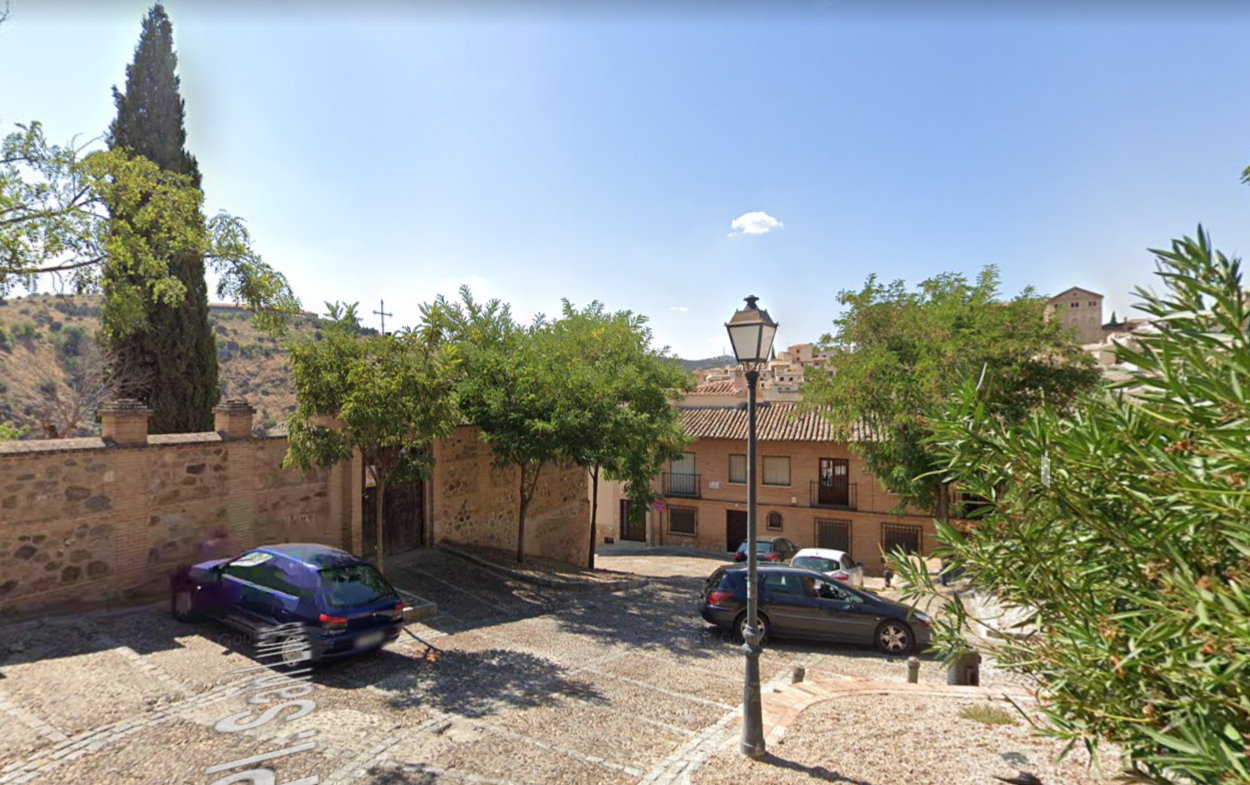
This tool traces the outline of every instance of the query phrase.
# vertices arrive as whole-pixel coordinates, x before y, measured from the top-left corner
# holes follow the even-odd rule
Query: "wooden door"
[[[728,510],[726,514],[726,549],[731,552],[736,552],[740,545],[747,538],[748,520],[746,511]]]
[[[818,503],[822,505],[839,506],[849,506],[849,459],[820,458],[819,463],[819,480]]]
[[[635,508],[628,499],[621,499],[619,503],[620,536],[622,540],[645,542],[646,537],[645,526],[645,515],[642,511]]]

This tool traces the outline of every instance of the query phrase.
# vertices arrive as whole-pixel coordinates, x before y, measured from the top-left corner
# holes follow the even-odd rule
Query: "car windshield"
[[[757,552],[770,552],[772,549],[772,545],[773,545],[771,541],[757,541],[756,546]]]
[[[319,574],[326,598],[330,605],[335,608],[348,608],[371,604],[390,596],[395,596],[395,591],[377,570],[370,564],[355,564],[319,570]]]
[[[811,556],[802,556],[795,558],[792,562],[794,566],[815,570],[821,572],[830,572],[840,569],[841,565],[836,561],[819,557]]]

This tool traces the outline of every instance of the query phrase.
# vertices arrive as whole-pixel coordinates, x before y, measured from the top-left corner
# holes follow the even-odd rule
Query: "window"
[[[1091,301],[1088,303],[1089,307],[1097,307],[1097,302],[1095,301]]]
[[[786,486],[790,485],[790,457],[774,456],[763,456],[763,485],[769,485]]]
[[[728,481],[731,483],[747,483],[747,461],[745,455],[731,454],[729,457],[729,476]]]
[[[847,520],[821,519],[816,519],[816,547],[838,550],[848,554],[851,550],[850,530],[851,522]]]
[[[783,526],[783,518],[781,512],[773,511],[767,515],[767,528],[774,530],[782,530]]]
[[[909,553],[919,553],[921,549],[921,529],[920,525],[882,523],[881,547],[888,555],[898,547]]]
[[[1070,302],[1070,308],[1077,308],[1079,307],[1079,303],[1075,301],[1071,301],[1073,302]]]
[[[354,564],[320,570],[321,583],[325,596],[331,607],[338,609],[356,607],[375,603],[385,598],[397,596],[393,588],[371,564]]]
[[[762,576],[761,586],[770,594],[800,595],[804,594],[798,575],[793,573],[767,573]]]
[[[695,508],[672,507],[669,512],[669,532],[676,534],[692,536],[696,535],[697,513]]]

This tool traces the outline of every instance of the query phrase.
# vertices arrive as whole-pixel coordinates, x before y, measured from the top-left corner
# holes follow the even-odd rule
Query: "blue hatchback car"
[[[180,622],[212,617],[272,646],[285,664],[331,658],[376,650],[397,638],[403,623],[404,601],[373,565],[345,551],[318,544],[283,544],[253,548],[234,558],[207,561],[179,570],[171,576],[171,612]],[[281,641],[270,641],[274,629],[287,631]]]

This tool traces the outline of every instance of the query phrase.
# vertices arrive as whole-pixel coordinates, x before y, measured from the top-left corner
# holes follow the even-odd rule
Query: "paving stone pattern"
[[[523,583],[438,551],[419,551],[388,567],[395,584],[438,603],[439,615],[408,626],[409,633],[377,655],[327,664],[312,671],[314,710],[289,722],[275,721],[235,733],[219,733],[213,725],[225,716],[267,708],[247,703],[249,683],[269,671],[234,672],[259,664],[238,634],[214,624],[181,625],[161,606],[148,606],[124,613],[86,615],[0,626],[0,785],[79,783],[207,784],[231,771],[209,774],[208,768],[313,741],[316,747],[265,761],[281,783],[315,775],[322,784],[501,783],[682,783],[717,750],[734,741],[741,694],[742,659],[738,644],[708,628],[695,614],[697,590],[710,568],[707,559],[658,555],[629,557],[651,579],[646,587],[621,592],[563,591]],[[786,685],[796,664],[826,682],[841,674],[903,682],[906,664],[865,650],[780,643],[768,646],[761,661],[768,692]],[[945,681],[937,662],[925,661],[920,678],[932,686]]]

